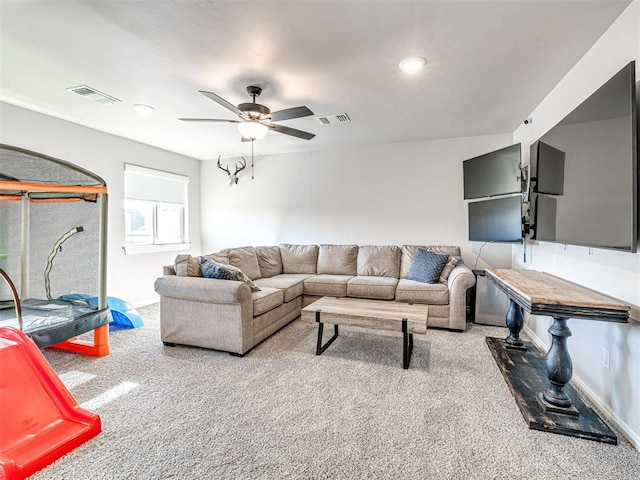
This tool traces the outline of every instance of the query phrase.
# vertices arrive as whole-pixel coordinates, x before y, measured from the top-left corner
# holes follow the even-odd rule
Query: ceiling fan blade
[[[246,114],[240,110],[234,105],[224,99],[216,94],[211,92],[205,91],[200,90],[199,92],[215,102],[231,111],[242,118],[246,118]]]
[[[193,122],[223,122],[236,123],[240,123],[242,122],[238,120],[218,119],[217,119],[195,118],[180,118],[178,119],[182,121]]]
[[[310,140],[315,137],[315,134],[284,126],[280,125],[273,124],[269,124],[268,127],[276,132],[289,135],[307,140]]]
[[[308,107],[304,106],[299,106],[277,111],[271,113],[271,121],[279,121],[297,118],[314,115],[314,114]]]

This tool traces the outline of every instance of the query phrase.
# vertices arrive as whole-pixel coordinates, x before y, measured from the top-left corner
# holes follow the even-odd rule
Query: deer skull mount
[[[234,164],[235,170],[232,175],[227,164],[224,168],[220,162],[220,155],[217,162],[217,167],[226,172],[229,178],[229,185],[232,186],[238,183],[238,173],[246,168],[246,160],[242,156],[242,161],[238,164],[239,163]]]

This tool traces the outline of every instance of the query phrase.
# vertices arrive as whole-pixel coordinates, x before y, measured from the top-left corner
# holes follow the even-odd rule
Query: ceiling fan
[[[306,106],[295,107],[272,112],[265,106],[255,102],[256,97],[260,96],[262,88],[254,85],[246,87],[248,94],[253,98],[253,102],[239,104],[237,107],[214,93],[200,90],[200,93],[236,114],[241,120],[194,118],[178,118],[182,121],[205,122],[225,122],[236,123],[242,136],[242,141],[250,141],[263,138],[269,130],[311,141],[315,134],[292,128],[272,123],[274,121],[288,120],[313,115],[312,111]]]

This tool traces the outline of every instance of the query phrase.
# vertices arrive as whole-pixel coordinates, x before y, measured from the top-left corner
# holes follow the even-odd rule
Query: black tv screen
[[[504,197],[473,202],[469,202],[468,209],[469,240],[487,242],[521,243],[522,239],[521,203],[522,203],[521,195]]]
[[[543,142],[537,142],[536,155],[531,157],[532,161],[532,183],[534,192],[541,193],[559,195],[563,195],[564,191],[564,174],[565,152]]]
[[[521,193],[522,189],[521,180],[521,146],[520,143],[498,150],[464,161],[463,165],[464,199],[473,199],[508,194]]]
[[[545,195],[538,195],[535,200],[534,206],[536,214],[536,222],[534,230],[534,239],[542,241],[550,241],[552,242],[556,240],[557,208],[557,203],[555,198]]]
[[[638,192],[638,134],[635,74],[635,63],[631,62],[596,91],[540,139],[538,145],[538,182],[546,175],[545,188],[539,184],[536,190],[550,194],[550,198],[539,197],[535,215],[536,239],[567,244],[635,252],[637,248],[638,230],[637,212]],[[557,150],[564,153],[562,185],[558,185],[557,161],[558,157]],[[540,151],[540,146],[546,149],[547,155]],[[554,150],[547,149],[542,145],[551,146]]]

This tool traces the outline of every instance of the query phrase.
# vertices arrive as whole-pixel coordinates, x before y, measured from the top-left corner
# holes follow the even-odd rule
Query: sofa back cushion
[[[429,252],[434,253],[449,255],[449,259],[440,276],[440,283],[446,283],[449,275],[455,266],[462,262],[460,246],[433,246],[411,245],[403,245],[401,251],[402,251],[400,273],[400,278],[406,278],[409,274],[414,257],[419,247]]]
[[[251,246],[234,248],[222,250],[229,255],[229,263],[230,265],[239,269],[244,273],[252,280],[261,278],[261,273],[255,249]]]
[[[318,245],[313,245],[279,244],[284,274],[315,274],[318,255]]]
[[[400,248],[396,246],[360,246],[358,250],[357,261],[357,275],[362,276],[371,276],[399,278],[400,264]]]
[[[342,275],[356,275],[357,271],[357,267],[358,245],[335,245],[323,244],[319,246],[317,265],[317,274]]]
[[[257,246],[255,249],[261,275],[261,278],[269,278],[283,273],[283,267],[279,246]]]
[[[213,262],[225,265],[229,265],[229,254],[227,253],[217,252],[219,253],[212,253],[199,257],[199,262],[201,263],[205,260],[209,260]]]

